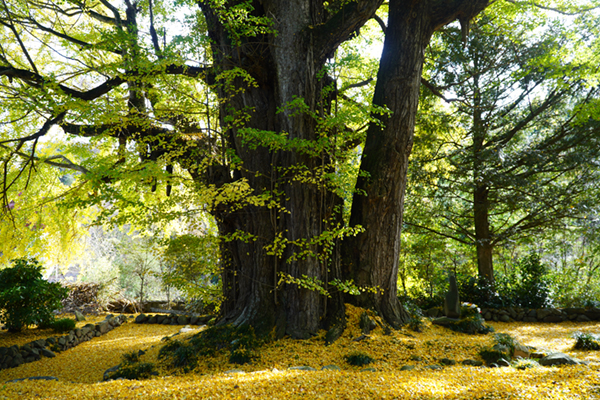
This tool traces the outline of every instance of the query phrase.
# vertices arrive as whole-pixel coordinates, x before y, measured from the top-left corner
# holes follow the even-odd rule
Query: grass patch
[[[347,354],[344,358],[347,363],[354,366],[362,366],[370,364],[374,362],[375,360],[367,354],[366,353],[358,352],[352,352],[354,353]]]
[[[600,350],[600,336],[589,333],[577,332],[572,335],[576,341],[575,346],[574,344],[574,349],[583,350]]]

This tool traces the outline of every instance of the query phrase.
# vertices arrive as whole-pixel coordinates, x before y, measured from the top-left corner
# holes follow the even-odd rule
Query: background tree
[[[494,282],[493,249],[500,244],[528,234],[539,235],[542,229],[562,225],[565,219],[582,217],[591,204],[585,193],[591,190],[598,180],[599,125],[596,117],[599,90],[593,85],[597,68],[575,54],[588,39],[582,30],[577,38],[561,25],[550,23],[537,34],[531,33],[531,26],[522,23],[524,16],[517,13],[509,24],[506,20],[507,13],[490,12],[478,19],[472,29],[470,39],[464,45],[458,29],[448,29],[441,33],[431,56],[427,86],[430,91],[448,102],[447,112],[438,106],[424,110],[422,144],[429,148],[414,159],[415,195],[409,225],[423,232],[429,232],[473,246],[476,250],[479,275]]]
[[[363,159],[370,163],[383,155],[375,164],[363,164],[369,179],[359,182],[358,188],[369,195],[369,207],[354,199],[357,209],[350,228],[342,226],[342,200],[336,173],[361,135],[346,124],[349,113],[337,114],[341,107],[333,102],[343,89],[327,73],[328,59],[372,17],[383,0],[337,1],[296,1],[208,0],[198,3],[151,1],[98,2],[91,5],[71,0],[59,3],[24,1],[0,5],[1,42],[0,55],[3,103],[2,155],[6,188],[44,162],[79,172],[70,203],[82,207],[96,206],[104,220],[116,223],[163,218],[193,218],[192,210],[205,209],[215,217],[222,240],[223,322],[253,325],[260,334],[273,330],[302,338],[344,318],[342,294],[335,284],[352,277],[361,285],[381,289],[361,297],[362,303],[377,309],[395,326],[406,319],[396,298],[396,273],[406,168],[411,146],[423,54],[433,31],[458,18],[467,31],[469,19],[486,6],[488,1],[392,1],[373,107],[353,114],[375,121],[386,107],[392,111],[370,125]],[[336,244],[342,237],[356,233],[362,224],[366,229],[347,275],[342,275]],[[55,134],[74,138],[47,158],[37,155],[37,146]],[[168,31],[174,24],[185,25],[190,33]],[[395,182],[383,192],[380,182]]]

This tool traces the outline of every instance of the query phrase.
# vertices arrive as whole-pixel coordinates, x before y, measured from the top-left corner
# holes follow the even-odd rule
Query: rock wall
[[[174,313],[168,315],[158,314],[154,315],[150,315],[140,314],[135,318],[134,322],[144,324],[152,324],[175,325],[204,325],[214,317],[210,315],[200,316],[194,316],[178,315]]]
[[[42,356],[47,357],[55,357],[57,352],[61,352],[76,346],[81,343],[102,335],[121,325],[126,322],[127,318],[123,315],[116,316],[108,315],[105,320],[95,324],[88,324],[82,327],[70,331],[63,336],[54,337],[50,337],[46,339],[39,339],[20,346],[14,345],[10,347],[0,347],[0,369],[13,368],[23,364],[40,360]]]
[[[534,322],[543,322],[554,323],[566,321],[582,322],[595,321],[600,320],[600,309],[596,308],[571,308],[557,309],[553,308],[535,309],[525,309],[514,307],[509,307],[501,309],[492,309],[482,308],[480,312],[483,318],[487,321],[494,321],[509,322],[513,321]]]

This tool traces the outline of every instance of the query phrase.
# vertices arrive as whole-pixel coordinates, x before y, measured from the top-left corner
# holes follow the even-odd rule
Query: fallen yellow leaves
[[[572,351],[574,341],[571,337],[575,331],[598,333],[600,323],[492,323],[497,332],[505,332],[518,339],[521,343],[563,352],[584,360],[593,361],[588,365],[517,370],[513,368],[486,368],[455,366],[436,371],[423,368],[445,357],[461,361],[468,358],[476,359],[479,346],[490,344],[491,336],[474,336],[457,333],[429,324],[424,332],[416,333],[407,330],[395,331],[387,337],[379,327],[373,331],[368,340],[352,341],[362,334],[356,324],[361,310],[349,306],[349,327],[341,338],[330,346],[324,346],[324,333],[307,340],[283,339],[260,348],[260,360],[253,364],[240,366],[229,364],[227,353],[203,360],[192,374],[164,376],[145,381],[124,380],[100,383],[104,371],[120,362],[121,353],[153,347],[141,358],[147,362],[155,362],[162,337],[176,333],[181,327],[175,326],[127,324],[89,342],[84,343],[51,359],[45,359],[10,370],[0,371],[0,382],[22,377],[43,375],[56,376],[60,381],[29,381],[0,384],[0,399],[157,399],[248,399],[253,398],[286,399],[304,398],[315,399],[528,399],[600,399],[600,367],[596,352]],[[356,351],[364,352],[377,360],[372,366],[377,372],[361,372],[362,367],[349,366],[344,360],[344,355]],[[338,365],[343,371],[307,371],[287,370],[292,366],[309,366],[317,369],[330,364]],[[399,371],[402,365],[415,365],[413,371]],[[242,369],[245,373],[224,373],[233,369]]]

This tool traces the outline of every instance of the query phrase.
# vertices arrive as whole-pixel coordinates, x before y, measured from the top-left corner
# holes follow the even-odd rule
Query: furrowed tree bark
[[[331,300],[316,291],[303,288],[295,284],[278,284],[281,273],[296,279],[308,278],[324,282],[342,278],[337,257],[331,257],[329,264],[316,256],[322,249],[314,240],[329,228],[326,221],[331,219],[337,198],[317,182],[306,182],[296,178],[296,167],[300,166],[308,171],[314,171],[330,162],[326,154],[314,154],[294,148],[273,150],[263,146],[252,148],[243,139],[244,131],[227,121],[250,109],[243,127],[287,134],[288,139],[317,142],[317,122],[311,113],[319,114],[329,106],[321,93],[326,82],[321,73],[327,59],[337,47],[372,16],[382,0],[353,2],[341,8],[344,18],[337,15],[328,16],[320,1],[301,0],[253,1],[253,15],[270,17],[277,33],[242,39],[242,43],[234,43],[215,9],[208,2],[201,4],[208,25],[216,74],[241,68],[254,79],[257,85],[248,85],[240,77],[229,83],[217,82],[222,126],[227,127],[228,146],[241,160],[241,167],[227,171],[228,182],[246,180],[255,195],[269,193],[278,203],[278,207],[251,205],[238,209],[223,206],[214,211],[221,234],[226,235],[236,232],[252,233],[253,241],[234,240],[222,244],[224,264],[223,279],[225,297],[222,322],[237,325],[251,324],[262,335],[274,329],[279,337],[285,333],[296,338],[307,338],[323,327],[341,323],[344,305],[341,294],[333,291]],[[278,237],[286,244],[281,257],[267,254],[267,248]],[[300,100],[309,112],[301,111],[295,105]]]
[[[408,320],[408,316],[397,298],[397,280],[404,197],[409,156],[412,148],[415,120],[418,104],[422,68],[425,48],[435,30],[458,18],[464,28],[468,29],[468,21],[488,5],[488,0],[458,0],[454,1],[432,0],[391,0],[389,4],[389,18],[373,101],[373,104],[389,108],[391,114],[380,117],[381,124],[372,123],[368,128],[366,144],[363,151],[359,176],[353,201],[350,224],[364,227],[364,232],[345,242],[345,271],[352,276],[359,286],[372,288],[376,291],[366,291],[355,300],[357,304],[375,309],[395,328]]]

